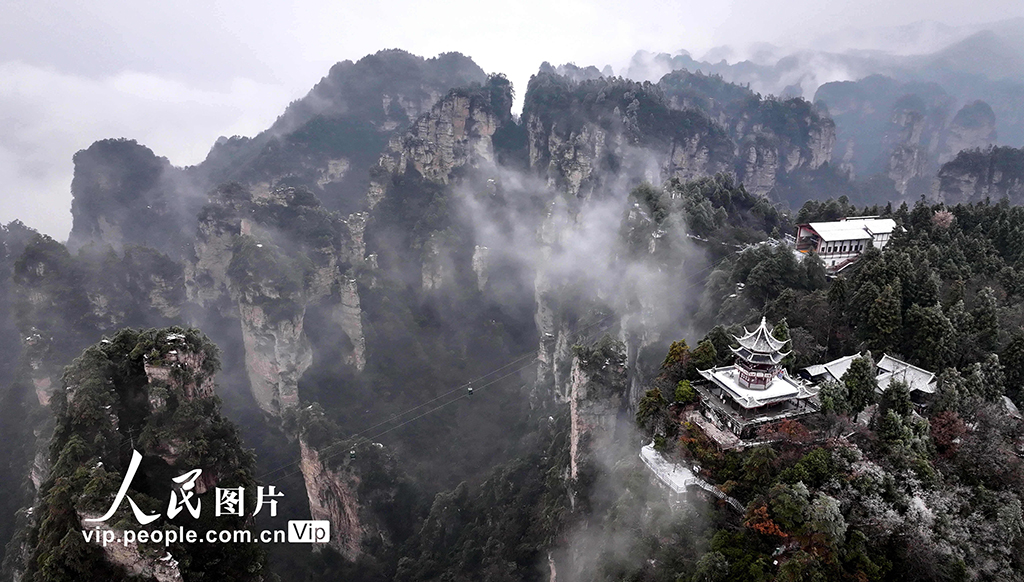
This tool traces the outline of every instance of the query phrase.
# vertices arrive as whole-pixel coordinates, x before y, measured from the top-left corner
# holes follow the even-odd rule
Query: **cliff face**
[[[1020,203],[1024,198],[1024,150],[1005,147],[991,147],[984,150],[979,149],[962,151],[951,161],[943,165],[936,180],[933,193],[938,199],[949,204],[982,201],[986,199],[996,200],[1007,198],[1012,203]]]
[[[325,303],[331,306],[331,316],[348,337],[351,347],[345,361],[360,370],[366,361],[358,289],[353,272],[354,265],[362,264],[364,249],[362,238],[365,215],[359,213],[344,219],[323,209],[309,191],[285,188],[253,194],[238,185],[219,188],[201,213],[194,257],[186,269],[186,282],[190,298],[200,306],[215,309],[240,321],[247,370],[253,395],[263,410],[274,413],[298,403],[298,380],[312,362],[312,347],[304,332],[304,319],[308,305]]]
[[[745,154],[743,161],[741,173],[744,184],[748,191],[760,196],[765,196],[774,188],[780,167],[778,147],[770,137],[764,136],[758,136],[744,142],[741,147],[741,155]]]
[[[954,158],[960,151],[986,147],[996,143],[996,117],[991,107],[983,101],[978,100],[965,105],[959,110],[950,123],[937,161],[942,164]]]
[[[901,195],[905,195],[911,180],[924,176],[929,166],[928,151],[922,142],[925,126],[925,119],[923,114],[915,109],[894,111],[886,141],[892,152],[889,159],[888,176],[894,182],[896,191]]]
[[[577,82],[555,74],[542,72],[531,80],[524,103],[523,122],[527,132],[528,160],[531,168],[545,178],[550,186],[564,192],[571,198],[586,199],[602,188],[611,173],[624,174],[638,179],[659,182],[670,177],[686,180],[695,176],[732,170],[733,147],[725,131],[705,115],[696,111],[678,111],[670,108],[658,88],[652,85],[600,78]]]
[[[453,90],[417,119],[407,133],[391,140],[387,150],[381,157],[375,170],[371,172],[371,180],[367,196],[367,206],[372,209],[387,195],[394,176],[413,171],[424,180],[440,184],[449,184],[456,172],[493,164],[494,160],[494,147],[491,139],[500,126],[511,121],[509,110],[511,96],[501,85],[492,85],[491,91],[473,90]]]
[[[180,169],[172,167],[166,158],[158,158],[151,150],[131,140],[101,140],[74,155],[75,172],[72,184],[74,222],[68,241],[69,248],[74,251],[91,242],[110,245],[119,251],[129,244],[153,247],[175,258],[181,258],[185,253],[193,222],[190,218],[202,203],[201,192]]]
[[[866,178],[880,172],[893,180],[898,193],[906,194],[911,181],[931,174],[937,167],[940,144],[947,127],[955,100],[935,83],[903,83],[875,74],[859,81],[827,83],[819,88],[814,99],[826,108],[837,124],[837,151],[842,153],[832,162],[851,175]]]
[[[195,329],[169,328],[144,331],[125,330],[88,348],[65,372],[61,388],[52,397],[57,426],[50,449],[51,479],[43,483],[33,514],[36,518],[30,539],[38,540],[26,563],[25,577],[101,577],[113,579],[131,575],[160,581],[232,575],[260,581],[264,558],[256,544],[230,544],[211,550],[204,548],[201,560],[195,546],[180,544],[169,550],[161,544],[100,544],[99,532],[89,541],[83,538],[82,530],[111,530],[123,535],[123,529],[139,526],[125,504],[105,522],[85,522],[106,515],[128,469],[127,459],[137,454],[141,460],[126,492],[148,515],[157,515],[156,527],[174,527],[159,496],[169,491],[171,477],[196,469],[202,469],[193,491],[200,496],[200,518],[189,517],[188,526],[202,532],[210,528],[246,529],[246,517],[213,516],[213,486],[254,487],[252,456],[242,448],[236,429],[221,415],[213,395],[214,375],[219,367],[216,347]],[[170,560],[159,558],[173,552]]]
[[[321,461],[321,453],[307,445],[306,440],[301,440],[301,468],[309,501],[311,518],[315,520],[328,520],[331,524],[331,537],[329,545],[349,560],[354,560],[363,552],[366,539],[379,535],[360,514],[366,510],[361,506],[357,492],[360,482],[359,477],[352,472],[344,470],[329,470]]]
[[[750,192],[760,196],[768,195],[779,179],[797,173],[814,171],[830,161],[836,140],[835,123],[815,107],[802,99],[775,100],[750,97],[734,105],[728,110],[736,112],[725,120],[734,140],[742,145],[737,152],[736,168],[738,176]]]
[[[910,197],[928,193],[930,180],[943,164],[951,161],[963,150],[987,147],[997,142],[996,128],[999,122],[993,109],[984,101],[970,101],[956,111],[957,100],[936,83],[899,82],[890,78],[875,75],[855,82],[828,83],[819,88],[814,100],[825,106],[836,121],[838,129],[838,150],[843,154],[833,162],[856,176],[867,177],[880,173],[891,179],[898,195]],[[938,185],[930,189],[937,192]]]
[[[604,447],[613,439],[627,405],[628,388],[624,347],[607,338],[591,348],[577,348],[572,361],[569,381],[570,429],[570,453],[569,478],[576,480],[590,455]]]
[[[663,77],[658,84],[668,104],[676,110],[702,111],[727,132],[735,145],[730,152],[723,150],[720,154],[728,157],[730,161],[723,166],[678,176],[687,180],[723,171],[731,172],[742,181],[748,191],[759,196],[767,196],[775,187],[777,182],[792,174],[800,174],[815,170],[831,160],[836,138],[836,125],[826,114],[802,99],[763,99],[746,88],[728,83],[718,77],[678,70]]]
[[[302,187],[316,194],[327,208],[349,214],[363,209],[369,167],[374,165],[390,139],[427,111],[450,89],[486,81],[486,74],[470,59],[457,53],[447,53],[428,60],[396,49],[364,57],[359,62],[339,62],[305,97],[291,104],[271,128],[253,138],[236,137],[218,139],[203,163],[185,169],[177,168],[145,147],[126,139],[100,141],[75,155],[75,176],[72,183],[74,224],[68,246],[74,252],[91,241],[120,250],[128,244],[151,246],[178,260],[190,255],[196,215],[205,201],[207,192],[223,183],[237,182],[254,189],[273,190],[283,186]]]
[[[46,405],[65,365],[93,338],[129,325],[139,326],[168,323],[179,315],[185,299],[181,268],[169,258],[151,249],[131,247],[120,256],[88,248],[73,257],[64,246],[47,237],[32,233],[13,268],[14,314],[31,379],[41,405]]]
[[[326,76],[303,98],[291,104],[269,129],[253,139],[235,138],[218,140],[205,162],[194,171],[210,186],[231,180],[252,187],[260,186],[272,190],[281,186],[304,187],[315,193],[326,207],[347,214],[362,210],[368,185],[367,172],[387,149],[389,141],[402,133],[421,116],[426,113],[451,89],[485,82],[486,74],[469,58],[457,53],[447,53],[428,60],[399,50],[384,50],[354,62],[346,61],[335,64]]]
[[[288,413],[285,417],[286,425],[295,429],[300,443],[300,468],[304,479],[312,519],[330,521],[331,537],[328,544],[348,560],[353,561],[369,551],[377,558],[402,542],[411,534],[414,516],[409,513],[414,506],[408,481],[391,452],[383,444],[340,438],[341,429],[328,418],[318,403]]]

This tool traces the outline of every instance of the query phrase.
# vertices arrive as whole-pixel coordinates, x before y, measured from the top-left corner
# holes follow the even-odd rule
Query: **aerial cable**
[[[359,438],[374,429],[395,421],[411,413],[457,392],[464,391],[461,395],[369,437],[370,441],[441,409],[457,401],[470,397],[474,392],[473,379],[414,407],[393,415],[378,423],[338,441],[343,442]],[[534,355],[537,350],[532,350],[514,359],[502,366],[474,379],[479,381],[491,376]],[[476,387],[477,390],[488,387],[531,366],[536,362],[537,358],[533,357],[529,362],[507,373],[496,379]],[[614,311],[574,331],[577,336],[617,315]],[[260,481],[285,469],[298,465],[300,461],[294,461],[261,474],[256,480]],[[692,276],[697,276],[717,266],[712,264],[692,274]],[[688,290],[696,285],[701,281],[695,281],[683,287],[679,290]],[[292,476],[302,471],[296,471],[277,477],[282,479]],[[349,452],[352,458],[353,449]]]

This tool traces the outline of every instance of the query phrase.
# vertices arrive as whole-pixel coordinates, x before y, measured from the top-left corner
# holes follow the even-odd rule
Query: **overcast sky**
[[[119,137],[135,138],[178,166],[200,162],[218,135],[253,135],[268,126],[289,102],[304,95],[336,61],[358,58],[384,48],[401,48],[426,57],[454,50],[471,56],[485,71],[507,73],[521,97],[528,79],[541,62],[623,66],[637,49],[674,53],[684,48],[697,56],[720,44],[741,45],[759,40],[801,46],[844,29],[902,25],[928,19],[957,26],[1024,16],[1024,3],[1017,0],[785,0],[576,1],[474,2],[459,0],[440,3],[400,0],[383,3],[312,0],[179,0],[172,2],[101,0],[73,3],[66,0],[4,0],[0,5],[0,223],[18,219],[62,241],[70,230],[72,155],[100,138]]]

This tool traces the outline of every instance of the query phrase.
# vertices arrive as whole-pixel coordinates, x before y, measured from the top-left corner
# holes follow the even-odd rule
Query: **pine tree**
[[[703,339],[690,355],[690,365],[696,370],[705,370],[714,367],[718,364],[719,356],[715,346],[709,339]]]
[[[892,380],[881,396],[879,406],[879,415],[891,410],[901,417],[905,417],[910,414],[912,407],[909,387],[906,382],[898,380]]]
[[[916,362],[929,369],[938,371],[950,363],[956,346],[955,342],[956,332],[949,320],[942,312],[938,306],[924,307],[913,305],[907,314],[905,327],[907,334],[904,352],[911,356]]]
[[[1024,393],[1024,332],[1018,332],[1013,338],[1001,354],[1000,359],[1004,366],[1005,383],[1007,394],[1018,403],[1022,402],[1021,397]]]
[[[990,287],[985,287],[978,294],[978,303],[973,312],[978,348],[987,354],[993,352],[997,349],[998,333],[997,303],[995,293]]]
[[[841,380],[846,386],[848,402],[851,413],[856,415],[876,400],[877,385],[873,362],[869,353],[868,355],[856,358],[852,362],[846,373],[842,376]]]
[[[868,314],[868,338],[869,344],[873,349],[883,352],[892,351],[902,331],[902,303],[899,290],[898,279],[895,285],[886,285],[872,305]]]

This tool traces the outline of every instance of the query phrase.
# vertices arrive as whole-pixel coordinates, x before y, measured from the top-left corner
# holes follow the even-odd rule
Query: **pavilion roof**
[[[779,351],[785,345],[786,341],[777,339],[773,337],[768,329],[766,320],[763,316],[760,324],[755,330],[749,331],[744,327],[745,335],[741,337],[734,337],[743,349],[744,348],[750,352],[761,353],[770,353]]]

